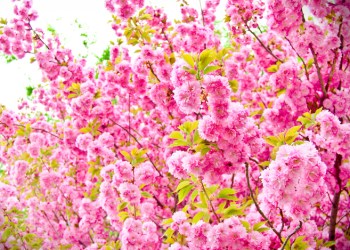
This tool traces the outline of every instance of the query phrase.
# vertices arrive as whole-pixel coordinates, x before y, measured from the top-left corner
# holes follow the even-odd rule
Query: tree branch
[[[265,50],[278,61],[282,63],[284,62],[276,56],[272,51],[272,50],[265,45],[256,34],[252,31],[248,25],[248,22],[247,21],[243,19],[243,16],[242,19],[244,21],[245,25],[248,30],[258,41]]]
[[[307,68],[307,66],[304,60],[296,50],[289,39],[285,36],[285,38],[288,42],[293,50],[297,55],[300,59],[302,61],[305,72],[307,79],[308,81],[309,79],[309,74]]]
[[[246,175],[247,183],[250,193],[250,195],[255,205],[257,210],[262,217],[267,221],[267,223],[269,226],[277,236],[279,239],[282,244],[283,242],[281,235],[274,227],[272,223],[263,212],[260,208],[260,207],[253,194],[253,192],[250,184],[249,171],[248,172],[249,164],[247,163],[245,163],[245,167],[246,171],[245,170]]]
[[[51,135],[59,139],[59,140],[63,140],[63,139],[56,135],[44,129],[36,128],[31,127],[31,129],[38,131],[40,131]],[[25,128],[25,126],[21,124],[13,124],[14,126],[21,127]],[[8,125],[2,122],[0,122],[0,124],[5,126],[9,127]]]
[[[340,178],[340,167],[342,163],[342,155],[338,154],[337,153],[334,165],[335,171],[335,177],[338,188],[335,192],[332,203],[331,215],[330,216],[329,236],[329,241],[334,241],[335,239],[335,231],[337,223],[337,217],[339,206],[340,196],[342,189],[342,182]],[[331,249],[334,250],[336,249],[335,246],[332,246]]]
[[[309,47],[312,53],[314,59],[314,63],[317,71],[317,73],[323,94],[323,98],[322,96],[320,105],[322,105],[323,101],[327,96],[327,92],[325,88],[325,85],[324,80],[321,73],[321,69],[318,63],[317,56],[314,49],[311,42],[310,44],[309,42]]]
[[[302,226],[302,222],[300,221],[299,221],[299,225],[298,226],[286,239],[282,246],[281,250],[284,250],[287,244],[291,237],[295,234],[300,230]]]
[[[132,134],[125,128],[119,124],[110,119],[109,119],[113,124],[119,127],[129,134],[142,149],[143,147],[143,146],[133,134]],[[150,161],[154,168],[158,173],[161,177],[163,177],[162,173],[159,170],[155,165],[151,158],[150,157],[148,153],[146,153],[146,155],[149,161]]]
[[[150,70],[151,72],[155,77],[158,81],[158,82],[162,82],[160,80],[154,71],[151,63],[147,61],[146,64]]]
[[[220,218],[216,213],[212,203],[206,191],[203,183],[201,179],[199,179],[204,193],[206,197],[207,198],[209,203],[211,207],[211,209],[214,215],[217,220],[218,223],[220,223]]]

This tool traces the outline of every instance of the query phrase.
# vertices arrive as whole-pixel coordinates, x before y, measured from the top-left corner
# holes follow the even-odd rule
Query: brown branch
[[[278,61],[282,63],[284,62],[276,56],[272,51],[272,50],[265,45],[256,34],[252,31],[248,25],[248,24],[247,20],[244,20],[242,16],[242,20],[244,21],[245,25],[248,30],[258,41],[265,50]]]
[[[156,201],[159,207],[160,206],[163,210],[164,208],[165,207],[162,203],[156,196],[152,194],[152,196]]]
[[[317,71],[317,73],[323,94],[323,98],[322,96],[320,105],[322,106],[323,101],[327,96],[327,92],[325,88],[325,85],[324,80],[321,73],[321,69],[318,63],[317,56],[314,49],[311,42],[310,44],[309,42],[309,47],[312,53],[314,59],[314,63]]]
[[[204,27],[205,25],[204,16],[203,9],[201,4],[201,0],[197,0],[199,1],[200,11],[201,9],[202,23]]]
[[[338,52],[336,51],[333,53],[335,54],[334,57],[330,73],[329,74],[327,83],[325,88],[326,90],[327,92],[329,88],[329,86],[333,78],[333,76],[335,72],[336,64],[338,57]]]
[[[235,174],[232,174],[231,181],[230,189],[231,188],[233,188],[234,182]]]
[[[162,82],[161,81],[158,77],[154,71],[151,63],[147,61],[146,64],[150,70],[151,72],[155,77],[158,81],[158,82]]]
[[[206,197],[207,198],[210,205],[212,211],[218,223],[220,223],[220,218],[216,213],[213,205],[207,193],[203,183],[201,179],[199,179],[204,193]]]
[[[114,121],[110,119],[109,119],[113,124],[119,127],[129,134],[142,149],[143,147],[143,145],[139,142],[137,138],[125,128],[119,124]],[[151,158],[150,157],[148,153],[146,153],[146,155],[149,160],[153,166],[154,168],[158,173],[161,177],[163,177],[162,173],[160,171],[155,165]]]
[[[28,24],[30,29],[34,34],[34,39],[40,40],[44,45],[47,49],[48,50],[52,50],[49,47],[43,40],[40,36],[34,29],[31,25],[30,22],[30,20],[28,20]],[[54,57],[56,61],[60,66],[61,64],[61,63],[56,56],[56,54]]]
[[[63,140],[63,139],[56,135],[44,129],[36,128],[30,128],[37,131],[41,131],[45,133],[47,133],[61,140]],[[21,127],[25,128],[25,126],[21,124],[13,124],[14,126]],[[5,126],[9,127],[8,125],[2,122],[0,122],[0,124]]]
[[[302,61],[305,72],[307,79],[308,81],[309,79],[309,74],[307,68],[307,66],[304,60],[296,50],[289,39],[285,36],[285,38],[288,42],[293,50],[297,55],[300,59]]]
[[[260,208],[260,207],[253,194],[253,191],[250,184],[249,174],[248,167],[249,169],[249,164],[247,163],[245,163],[245,171],[247,182],[248,187],[250,192],[250,195],[254,203],[256,208],[259,213],[267,222],[267,223],[269,226],[277,236],[279,239],[282,244],[283,242],[281,235],[274,227],[272,223],[263,212]]]
[[[245,166],[245,174],[247,181],[248,186],[250,194],[250,196],[252,199],[255,205],[256,209],[259,213],[267,222],[267,223],[272,230],[277,236],[281,243],[283,243],[282,237],[280,233],[276,230],[272,224],[272,223],[269,219],[260,208],[260,207],[254,196],[252,188],[250,185],[249,174],[248,170],[249,166],[249,165],[246,161]]]
[[[335,193],[333,197],[331,213],[330,217],[329,236],[329,241],[334,241],[335,239],[335,233],[337,222],[337,217],[339,206],[340,196],[342,189],[342,181],[340,178],[340,167],[342,163],[342,155],[338,154],[337,153],[334,165],[335,173],[335,177],[338,188],[339,189],[335,191]],[[335,246],[332,246],[331,249],[334,250],[336,249]]]
[[[302,226],[302,222],[300,221],[299,220],[299,224],[298,226],[286,239],[283,245],[282,246],[281,250],[284,250],[287,244],[291,237],[295,234],[300,230]]]
[[[170,50],[173,54],[174,52],[174,50],[172,44],[169,39],[167,35],[164,30],[164,28],[162,28],[162,33],[164,36],[169,45]]]
[[[279,208],[280,212],[281,220],[281,224],[282,222],[281,228],[279,232],[281,234],[284,228],[284,217],[283,212],[281,208]]]
[[[341,31],[343,23],[343,18],[341,15],[340,19],[341,23],[340,23],[338,32],[337,36],[339,37],[340,41],[339,51],[340,50],[342,52],[344,44],[344,37],[341,33]],[[343,62],[343,53],[342,53],[340,61],[339,70],[342,70]]]

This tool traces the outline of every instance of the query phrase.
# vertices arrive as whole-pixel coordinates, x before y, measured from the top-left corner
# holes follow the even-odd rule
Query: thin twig
[[[37,131],[41,131],[49,134],[61,140],[63,140],[63,139],[56,135],[44,129],[36,128],[32,128],[34,127],[30,128]],[[21,127],[25,128],[25,126],[21,124],[13,124],[14,126]],[[10,126],[2,122],[0,122],[0,124],[8,127]]]
[[[169,45],[170,50],[173,54],[174,52],[174,50],[172,44],[169,39],[167,35],[164,30],[164,28],[162,28],[162,33],[164,36]]]
[[[243,18],[242,16],[243,22],[244,20],[245,25],[248,30],[258,41],[265,50],[278,61],[282,63],[284,62],[276,56],[272,51],[272,50],[265,45],[256,34],[252,31],[248,25],[248,22],[247,21],[243,19]]]
[[[52,50],[49,47],[43,40],[40,36],[33,28],[30,23],[30,21],[28,18],[28,24],[30,28],[30,29],[34,34],[35,35],[34,38],[40,40],[44,45],[47,49],[48,50]],[[56,61],[60,66],[61,64],[61,63],[56,56],[56,54],[54,57]]]
[[[233,188],[234,182],[235,174],[232,174],[231,181],[230,189],[231,188]]]
[[[309,47],[312,53],[314,59],[314,63],[317,71],[317,73],[323,94],[324,96],[322,97],[321,104],[321,106],[323,101],[327,96],[327,92],[325,88],[325,85],[324,80],[321,73],[321,69],[318,63],[317,56],[317,55],[312,45],[312,43],[309,43]]]
[[[115,125],[116,125],[122,129],[130,135],[136,142],[142,149],[143,147],[143,146],[134,135],[130,133],[127,129],[122,126],[114,121],[110,119],[109,120]],[[151,158],[150,157],[148,153],[146,153],[146,155],[149,160],[153,166],[154,168],[158,173],[161,177],[163,177],[162,173],[160,171],[155,165]]]
[[[130,102],[130,94],[129,92],[128,99],[128,112],[129,112],[128,116],[128,120],[129,136],[129,144],[130,142],[131,126],[131,114],[130,109],[131,111]]]
[[[156,201],[158,205],[159,206],[163,209],[165,207],[162,203],[161,201],[160,203],[160,201],[156,196],[152,194],[152,196]]]
[[[249,170],[249,165],[250,164],[246,163],[245,164],[246,172],[245,170],[246,175],[247,183],[250,193],[250,195],[255,205],[257,210],[262,217],[267,221],[267,223],[269,226],[277,236],[279,239],[282,244],[283,242],[281,235],[274,227],[272,223],[263,212],[260,208],[260,207],[255,198],[253,194],[253,192],[250,183],[249,173],[248,168]]]
[[[304,60],[296,50],[289,39],[285,36],[285,38],[288,42],[293,50],[297,55],[300,59],[302,61],[305,72],[307,79],[308,81],[309,79],[309,74],[307,68],[307,66]]]
[[[336,64],[338,57],[338,52],[336,51],[333,53],[335,54],[334,57],[330,73],[329,74],[327,83],[325,87],[326,91],[328,91],[330,84],[333,78],[333,76],[335,72]]]
[[[207,193],[203,183],[201,179],[200,178],[200,183],[202,187],[203,191],[205,195],[208,200],[209,203],[211,207],[211,209],[214,215],[217,220],[218,223],[220,223],[220,218],[216,213],[213,205]]]
[[[204,27],[205,25],[204,16],[203,9],[201,4],[201,0],[198,0],[199,2],[201,13],[202,19],[202,23]]]
[[[342,181],[340,177],[340,167],[342,163],[342,155],[336,153],[336,157],[334,165],[335,171],[335,177],[337,184],[339,190],[336,190],[333,197],[331,213],[330,217],[329,234],[329,241],[334,241],[335,239],[335,233],[337,222],[337,216],[339,208],[340,195],[342,191]],[[335,246],[332,246],[330,249],[335,250]]]
[[[281,228],[279,233],[281,234],[284,228],[284,217],[283,212],[281,208],[279,208],[280,212],[281,220],[281,224],[282,222]]]
[[[158,82],[162,82],[161,81],[158,77],[154,71],[151,63],[147,61],[146,64],[150,70],[151,72],[155,77],[158,81]]]
[[[295,234],[300,230],[302,226],[302,222],[300,221],[299,220],[299,224],[298,226],[286,239],[283,245],[282,246],[281,250],[284,250],[287,244],[291,237]]]

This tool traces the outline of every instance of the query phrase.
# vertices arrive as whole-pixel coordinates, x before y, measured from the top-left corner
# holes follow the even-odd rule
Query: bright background
[[[104,0],[33,0],[34,9],[38,10],[39,18],[31,25],[44,29],[49,36],[47,29],[51,26],[59,36],[64,46],[71,49],[75,56],[87,56],[88,63],[92,65],[96,63],[96,56],[101,56],[103,52],[108,46],[110,41],[116,38],[113,31],[108,23],[111,19],[111,13],[106,10],[104,6]],[[0,104],[4,104],[10,109],[17,109],[18,98],[26,98],[26,86],[35,86],[41,82],[41,73],[36,63],[29,64],[30,56],[26,56],[23,60],[15,60],[6,64],[6,59],[3,54],[0,54]],[[180,19],[180,12],[179,3],[175,0],[146,0],[146,4],[164,8],[167,14],[170,19]],[[10,0],[0,0],[0,17],[4,18],[11,19],[13,12],[13,2]],[[222,19],[224,18],[224,9],[226,1],[222,0],[216,15]],[[187,0],[188,3],[199,10],[199,0]],[[87,46],[84,46],[84,41],[87,41]],[[202,7],[206,1],[202,0]]]

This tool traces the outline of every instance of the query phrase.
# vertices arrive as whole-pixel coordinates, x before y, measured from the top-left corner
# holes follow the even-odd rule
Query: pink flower
[[[87,133],[85,134],[81,134],[77,136],[75,144],[78,148],[84,151],[87,151],[89,145],[93,140],[93,138],[91,134]]]
[[[154,182],[156,177],[158,174],[155,170],[152,164],[148,161],[143,163],[142,163],[138,166],[136,168],[134,172],[135,177],[135,181],[137,185],[141,185],[142,184],[146,185],[150,184]]]
[[[200,107],[200,95],[201,91],[199,82],[197,81],[192,81],[184,83],[181,87],[176,88],[174,91],[174,98],[181,111],[186,114],[190,114],[194,112],[198,112],[198,111]]]
[[[35,158],[39,157],[40,153],[40,147],[39,145],[35,143],[31,143],[28,147],[27,149],[31,157]]]
[[[214,142],[218,140],[218,127],[214,121],[210,116],[204,116],[202,120],[199,121],[198,130],[201,137],[202,138],[209,141]]]
[[[135,185],[131,183],[123,182],[125,183],[120,184],[118,188],[118,190],[122,199],[128,202],[132,205],[139,205],[140,201],[141,195],[139,188]]]
[[[132,166],[129,162],[119,160],[116,164],[115,173],[113,177],[113,184],[118,186],[120,184],[125,181],[129,181],[132,180],[133,177]]]
[[[184,168],[183,165],[183,161],[182,163],[183,158],[189,155],[189,153],[182,151],[176,151],[169,157],[167,161],[167,165],[169,169],[169,171],[174,177],[180,179],[185,178],[189,175],[188,174]]]

